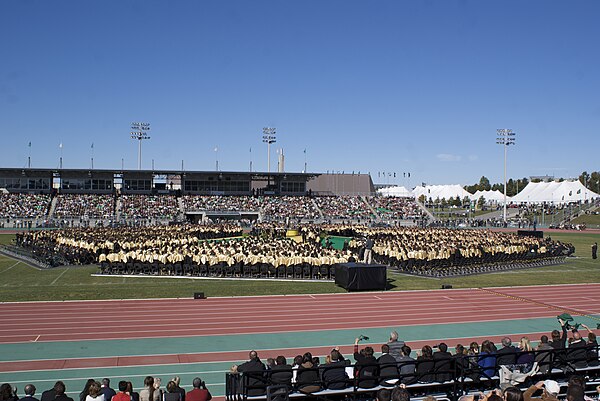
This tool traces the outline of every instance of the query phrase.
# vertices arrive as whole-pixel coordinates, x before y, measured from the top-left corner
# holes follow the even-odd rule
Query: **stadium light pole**
[[[147,132],[150,130],[150,123],[138,122],[133,122],[131,125],[132,132],[131,133],[131,138],[137,140],[138,140],[138,170],[141,170],[142,166],[142,160],[141,162],[142,152],[142,141],[150,138]]]
[[[276,128],[270,127],[264,127],[263,130],[263,143],[267,143],[268,153],[268,173],[270,173],[270,146],[271,144],[276,142]]]
[[[496,144],[503,145],[504,151],[504,195],[503,216],[503,220],[505,224],[507,221],[507,150],[508,146],[515,144],[515,133],[510,129],[497,129],[497,133]]]

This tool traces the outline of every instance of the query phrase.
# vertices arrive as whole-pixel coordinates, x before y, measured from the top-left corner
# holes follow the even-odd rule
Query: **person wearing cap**
[[[523,397],[524,401],[556,401],[559,399],[557,397],[560,391],[560,386],[556,381],[552,380],[548,380],[544,381],[540,381],[535,384],[531,386],[523,393]],[[542,393],[540,397],[532,397],[538,390],[542,390]]]

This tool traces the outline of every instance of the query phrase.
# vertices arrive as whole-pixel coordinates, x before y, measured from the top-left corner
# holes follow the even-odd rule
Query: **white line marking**
[[[38,340],[41,336],[42,335],[38,335],[34,340],[30,340],[30,342],[37,342]]]
[[[309,295],[310,298],[315,299],[317,298],[312,295]]]
[[[375,296],[373,297],[379,300],[381,300],[383,299],[377,296]]]
[[[65,268],[61,274],[52,281],[50,285],[54,285],[60,278],[61,277],[69,270]]]
[[[11,269],[22,262],[18,261],[12,265],[4,270],[0,272],[0,274],[1,274]]]
[[[442,297],[448,300],[453,301],[454,301],[454,299],[450,297],[446,296],[444,296]]]

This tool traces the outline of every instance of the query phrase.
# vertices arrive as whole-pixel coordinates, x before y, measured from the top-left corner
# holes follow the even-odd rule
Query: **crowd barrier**
[[[596,394],[595,386],[600,384],[600,366],[598,358],[598,345],[581,348],[573,348],[525,352],[533,356],[534,364],[479,366],[485,358],[507,357],[512,354],[516,360],[524,352],[469,356],[453,356],[445,359],[417,360],[387,364],[350,364],[347,359],[344,364],[340,363],[320,365],[316,368],[296,370],[297,378],[296,383],[291,383],[290,379],[295,369],[291,368],[226,374],[226,401],[267,400],[310,397],[322,399],[359,398],[366,395],[372,396],[378,390],[384,388],[390,389],[399,384],[404,384],[411,395],[411,400],[433,394],[438,399],[446,399],[455,401],[462,395],[474,392],[513,385],[523,390],[541,380],[552,379],[565,387],[570,376],[576,374],[586,378],[588,394]],[[306,382],[300,377],[310,371],[318,379]],[[312,391],[303,391],[308,387]]]

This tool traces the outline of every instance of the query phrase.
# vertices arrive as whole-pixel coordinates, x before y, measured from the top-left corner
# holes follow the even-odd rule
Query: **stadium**
[[[596,254],[600,237],[599,104],[598,1],[475,1],[343,0],[284,2],[275,0],[46,2],[34,0],[0,2],[0,139],[0,401],[595,401],[600,399],[600,263]]]
[[[582,198],[549,203],[540,210],[551,215],[550,207],[571,212],[563,214],[562,229],[554,229],[522,222],[531,203],[522,203],[504,224],[497,199],[489,212],[467,219],[479,193],[458,206],[452,219],[434,210],[441,199],[462,198],[453,186],[407,189],[385,186],[377,191],[369,174],[262,173],[187,171],[127,171],[0,168],[2,223],[4,227],[2,254],[3,276],[12,273],[19,282],[24,274],[36,288],[51,277],[50,287],[57,285],[58,291],[40,295],[39,300],[78,299],[68,303],[5,303],[0,306],[9,320],[2,336],[3,355],[14,355],[1,362],[3,381],[51,387],[58,378],[70,388],[84,388],[84,376],[114,378],[168,377],[187,382],[200,375],[214,396],[232,400],[312,397],[329,399],[372,397],[383,389],[406,388],[413,399],[430,395],[450,399],[482,389],[515,384],[522,386],[538,379],[568,380],[565,368],[589,378],[588,388],[593,385],[597,364],[589,357],[597,351],[592,338],[583,350],[562,355],[556,337],[550,351],[528,345],[543,333],[553,316],[568,313],[572,320],[562,322],[563,332],[583,324],[592,337],[596,318],[593,312],[577,307],[580,297],[590,300],[597,288],[590,284],[511,288],[496,285],[564,283],[566,270],[588,282],[589,266],[578,247],[600,236],[594,229],[575,234],[565,223],[598,207],[598,197],[590,190],[578,191],[578,182],[567,183]],[[572,303],[555,305],[531,294],[571,294]],[[110,316],[119,309],[125,319],[112,328],[95,329],[104,316]],[[372,318],[357,324],[356,318],[377,314],[381,309],[406,312],[380,320]],[[506,379],[516,372],[506,372],[504,366],[529,368],[522,381]],[[81,301],[85,298],[151,298],[146,301]],[[375,360],[371,337],[385,344],[383,355]],[[360,354],[352,344],[353,334],[367,342]],[[27,325],[20,321],[41,311],[47,316]],[[432,305],[446,303],[443,313],[430,313]],[[169,381],[164,394],[183,391]],[[431,289],[405,293],[394,290],[423,287]],[[384,341],[398,329],[404,338]],[[435,328],[434,336],[421,333],[426,327]],[[505,321],[509,316],[519,322],[517,328]],[[509,338],[521,339],[519,347],[511,346]],[[445,332],[459,321],[458,333]],[[243,363],[249,348],[253,350],[249,362]],[[87,285],[107,291],[84,291]],[[496,355],[492,366],[484,355]],[[348,295],[324,294],[348,290]],[[225,335],[233,344],[219,343]],[[472,305],[478,305],[480,312],[473,314]],[[7,293],[5,301],[18,300]],[[430,347],[440,341],[436,353]],[[240,297],[255,294],[280,295]],[[348,312],[338,310],[343,303]]]

